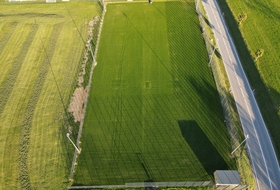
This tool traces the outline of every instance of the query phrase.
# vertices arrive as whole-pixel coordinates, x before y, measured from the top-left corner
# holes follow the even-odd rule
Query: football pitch
[[[74,185],[121,185],[130,182],[138,182],[205,181],[212,180],[213,172],[218,169],[236,169],[234,162],[229,156],[231,149],[220,103],[214,80],[208,62],[209,61],[195,9],[194,1],[169,1],[171,2],[137,3],[120,3],[107,5],[107,10],[104,21],[97,58],[98,64],[94,71],[81,142],[82,152],[78,158],[74,176]]]

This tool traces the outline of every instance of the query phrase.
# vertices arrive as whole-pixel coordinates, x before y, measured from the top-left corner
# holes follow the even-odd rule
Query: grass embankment
[[[173,2],[155,2],[151,5],[144,3],[108,4],[97,58],[98,63],[94,72],[92,85],[81,142],[82,152],[78,159],[78,163],[74,177],[74,185],[98,185],[123,184],[129,182],[160,181],[190,181],[211,180],[213,172],[217,169],[236,169],[234,162],[229,156],[231,148],[223,118],[221,106],[211,71],[207,64],[209,60],[203,40],[193,2]]]
[[[230,30],[231,36],[232,36],[236,46],[244,69],[249,80],[251,86],[255,91],[255,95],[263,116],[268,128],[274,144],[279,161],[280,149],[280,141],[279,137],[280,133],[280,111],[279,107],[280,103],[280,66],[278,63],[280,59],[279,54],[280,48],[279,44],[280,40],[279,30],[280,26],[279,20],[280,10],[278,5],[278,1],[274,0],[269,2],[259,0],[237,1],[227,1],[227,2],[218,0]],[[264,49],[264,55],[254,62],[255,53],[256,53],[258,49]],[[247,19],[243,21],[239,26],[237,22],[238,17],[241,13],[245,13],[247,15]]]
[[[81,58],[85,45],[78,32],[81,32],[82,37],[86,40],[89,20],[95,15],[98,5],[94,3],[70,3],[64,4],[6,4],[0,6],[0,90],[0,124],[1,128],[0,137],[0,189],[66,189],[73,152],[73,148],[65,135],[67,127],[65,113],[75,86]]]

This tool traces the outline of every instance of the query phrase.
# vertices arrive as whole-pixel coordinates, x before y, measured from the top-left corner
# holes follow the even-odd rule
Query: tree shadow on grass
[[[276,11],[275,11],[272,9],[273,5],[273,3],[270,3],[270,6],[266,3],[262,1],[254,1],[252,4],[251,1],[247,1],[244,3],[246,3],[248,7],[252,7],[252,8],[256,9],[261,12],[265,15],[271,19],[274,19],[279,20],[280,18],[280,14]]]
[[[216,88],[215,89],[215,84],[211,83],[205,79],[200,79],[188,76],[189,77],[185,77],[186,82],[187,82],[192,85],[192,86],[196,93],[197,97],[199,97],[205,106],[204,109],[209,109],[210,112],[214,112],[213,111],[217,114],[216,115],[222,114],[222,107],[220,102],[219,95]],[[222,119],[224,118],[219,117]]]
[[[221,170],[228,169],[227,163],[224,160],[215,147],[203,131],[199,126],[196,121],[192,120],[179,120],[178,122],[180,129],[182,135],[204,168],[210,177],[211,176],[213,179],[213,173],[217,170]]]
[[[143,153],[136,153],[137,161],[138,159],[139,163],[144,171],[147,177],[147,179],[143,182],[154,182],[155,178],[152,173],[145,159],[142,154]]]
[[[206,17],[202,14],[201,15],[204,21],[209,27],[213,28],[213,26]]]
[[[270,107],[270,110],[268,110],[264,113],[262,114],[264,118],[265,117],[271,117],[278,118],[279,120],[280,106],[280,93],[275,89],[271,87],[269,87],[269,93],[270,93],[273,100],[273,106]],[[273,144],[276,150],[278,150],[277,155],[278,155],[278,159],[279,161],[280,153],[279,154],[280,147],[280,141],[279,137],[280,133],[280,128],[278,124],[277,127],[269,128],[269,133],[272,138],[273,142]],[[254,91],[255,95],[257,95],[263,92],[258,91]]]

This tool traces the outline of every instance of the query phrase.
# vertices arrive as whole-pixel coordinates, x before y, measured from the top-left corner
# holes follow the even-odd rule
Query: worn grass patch
[[[222,110],[211,71],[207,64],[209,60],[201,33],[194,3],[190,1],[184,2],[155,2],[151,5],[146,3],[108,4],[97,58],[98,64],[94,71],[92,86],[81,142],[82,152],[78,158],[78,162],[74,176],[74,185],[98,185],[123,184],[129,182],[160,181],[196,181],[211,180],[213,173],[216,169],[236,169],[234,162],[229,156],[231,148],[227,134],[227,130],[223,120]]]

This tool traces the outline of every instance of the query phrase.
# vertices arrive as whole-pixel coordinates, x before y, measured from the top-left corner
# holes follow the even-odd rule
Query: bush
[[[247,14],[246,13],[242,13],[238,15],[238,24],[240,24],[246,20],[247,18]]]
[[[257,61],[260,57],[262,57],[264,53],[264,50],[262,49],[258,49],[255,53],[255,59],[253,60]]]

